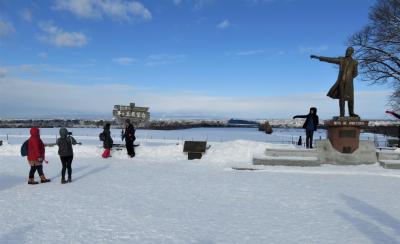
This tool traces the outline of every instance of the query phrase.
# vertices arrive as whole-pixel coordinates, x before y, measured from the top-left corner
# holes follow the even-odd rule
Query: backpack
[[[21,151],[19,152],[21,152],[21,156],[24,157],[28,155],[28,149],[29,139],[27,140],[23,143],[21,147]]]
[[[101,141],[105,141],[105,137],[104,132],[103,132],[99,134],[99,140]]]
[[[57,140],[58,150],[58,154],[61,156],[72,156],[73,154],[72,144],[72,140],[71,137],[66,137],[68,138],[60,138]]]

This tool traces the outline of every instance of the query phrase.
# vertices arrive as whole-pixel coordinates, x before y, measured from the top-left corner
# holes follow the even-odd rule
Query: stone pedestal
[[[357,150],[359,146],[359,137],[361,130],[361,126],[365,126],[368,125],[368,121],[362,120],[358,117],[335,117],[331,120],[327,120],[324,124],[327,128],[328,133],[327,136],[333,148],[339,151],[337,152],[350,154]]]

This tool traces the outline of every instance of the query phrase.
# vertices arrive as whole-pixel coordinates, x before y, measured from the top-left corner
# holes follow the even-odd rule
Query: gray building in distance
[[[135,103],[130,103],[130,105],[129,106],[121,105],[114,105],[113,116],[115,117],[119,124],[123,124],[126,119],[129,119],[134,126],[137,127],[144,127],[149,123],[150,119],[150,113],[148,112],[149,108],[147,107],[137,107],[136,108]]]

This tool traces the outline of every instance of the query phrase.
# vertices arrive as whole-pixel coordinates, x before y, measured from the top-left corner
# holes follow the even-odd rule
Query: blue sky
[[[68,0],[42,1],[0,0],[0,117],[18,117],[93,114],[110,116],[113,105],[118,103],[127,104],[132,101],[139,105],[149,106],[154,115],[161,115],[257,118],[288,118],[296,114],[307,112],[309,106],[317,106],[323,118],[337,115],[337,101],[324,96],[337,77],[337,70],[334,66],[309,59],[309,55],[337,56],[344,55],[346,38],[368,23],[368,12],[375,1],[369,0],[224,0],[164,0],[160,1],[102,0]],[[369,86],[359,78],[355,79],[356,92],[356,112],[367,118],[383,118],[389,88],[380,86]]]

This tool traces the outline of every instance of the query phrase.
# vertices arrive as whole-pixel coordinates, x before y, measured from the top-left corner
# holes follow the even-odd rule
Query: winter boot
[[[71,183],[72,181],[71,177],[68,177],[68,183]]]
[[[40,176],[41,180],[40,182],[42,183],[46,183],[52,181],[49,179],[45,179],[47,178],[43,175]]]
[[[34,178],[29,178],[28,183],[28,184],[33,185],[37,184],[39,183],[35,181]]]
[[[62,178],[61,180],[61,184],[66,184],[68,182],[64,179],[66,178]]]

